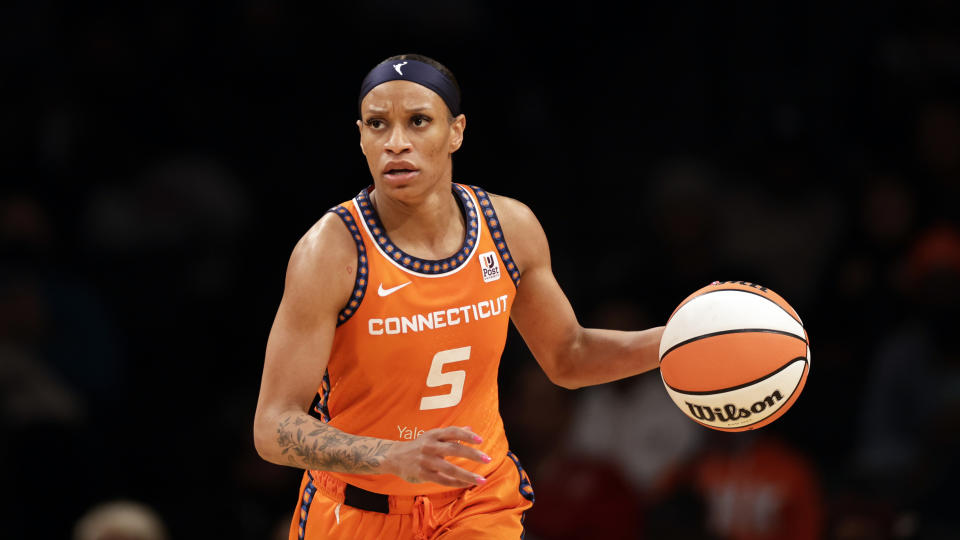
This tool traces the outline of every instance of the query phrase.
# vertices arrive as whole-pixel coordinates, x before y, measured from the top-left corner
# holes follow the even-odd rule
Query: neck
[[[392,197],[384,190],[375,189],[370,198],[390,239],[402,250],[414,256],[432,260],[444,258],[452,254],[461,246],[465,232],[465,225],[461,210],[452,192],[451,182],[439,182],[437,188],[432,189],[418,197],[409,200]]]

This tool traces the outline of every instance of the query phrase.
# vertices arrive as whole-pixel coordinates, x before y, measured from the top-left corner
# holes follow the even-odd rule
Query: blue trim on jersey
[[[300,507],[300,515],[298,531],[298,539],[302,540],[305,538],[307,519],[311,504],[317,488],[313,483],[313,478],[309,471],[307,473],[309,480],[303,491]]]
[[[488,195],[483,189],[476,186],[470,186],[476,194],[489,230],[492,236],[495,245],[505,266],[508,273],[516,286],[519,286],[520,272],[511,255],[502,230],[500,226],[500,222],[492,203]]]
[[[513,452],[508,450],[507,455],[514,463],[520,476],[520,483],[518,489],[521,495],[532,503],[535,502],[535,496],[530,479],[520,463],[519,459],[517,457]]]
[[[354,289],[347,304],[338,315],[337,327],[342,325],[355,313],[364,297],[368,280],[368,260],[360,231],[351,213],[341,204],[327,211],[337,214],[347,227],[356,244],[358,260]]]
[[[325,423],[329,422],[331,418],[328,407],[329,396],[331,387],[329,375],[329,371],[325,370],[321,383],[320,391],[316,395],[314,399],[314,404],[310,409],[309,414]]]
[[[370,187],[366,188],[359,193],[356,199],[358,205],[358,209],[366,223],[373,239],[379,244],[381,249],[398,264],[411,271],[429,275],[442,274],[454,270],[467,262],[478,237],[479,227],[477,210],[466,189],[458,184],[452,184],[454,193],[465,218],[466,232],[463,243],[458,251],[451,257],[440,260],[432,260],[419,258],[405,253],[390,240],[382,223],[369,198]]]

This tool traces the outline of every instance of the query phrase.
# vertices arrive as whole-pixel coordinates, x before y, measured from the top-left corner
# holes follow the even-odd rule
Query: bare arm
[[[495,196],[493,200],[512,254],[521,271],[521,279],[510,317],[543,370],[554,383],[567,388],[575,388],[609,382],[658,368],[659,346],[663,326],[639,331],[620,331],[584,328],[579,323],[571,305],[553,275],[548,244],[542,227],[530,209],[516,200]]]
[[[356,267],[356,246],[337,216],[327,214],[303,237],[294,249],[288,265],[284,293],[268,340],[260,391],[254,423],[254,442],[260,456],[270,462],[299,468],[361,474],[394,474],[411,482],[429,481],[459,487],[480,483],[475,475],[446,461],[444,456],[456,456],[485,462],[485,456],[478,450],[456,443],[460,441],[476,443],[475,434],[462,428],[451,427],[428,431],[414,441],[400,442],[349,434],[308,415],[308,408],[319,386],[328,362],[339,312],[353,291]]]
[[[353,287],[356,251],[346,231],[333,215],[327,215],[305,234],[293,251],[288,265],[284,293],[268,340],[254,427],[255,444],[260,455],[269,462],[303,468],[347,472],[371,472],[381,466],[389,442],[348,435],[310,416],[307,411],[324,373],[332,345],[337,313],[346,302]]]

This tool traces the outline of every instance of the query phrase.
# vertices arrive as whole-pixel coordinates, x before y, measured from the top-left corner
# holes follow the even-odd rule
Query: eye
[[[382,128],[384,124],[383,120],[376,118],[371,118],[365,121],[365,123],[367,126],[373,129],[377,129]]]
[[[411,122],[415,127],[425,127],[431,122],[431,118],[425,115],[419,115],[419,114],[412,117]]]

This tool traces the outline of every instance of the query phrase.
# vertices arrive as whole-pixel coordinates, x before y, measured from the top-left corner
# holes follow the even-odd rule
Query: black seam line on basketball
[[[741,289],[718,289],[716,290],[708,291],[688,300],[676,308],[673,315],[671,317],[681,310],[680,309],[697,298],[701,297],[707,294],[729,291],[734,291],[747,293],[756,295],[772,303],[782,310],[802,327],[803,323],[795,316],[774,300],[754,291],[752,291]]]
[[[735,426],[726,427],[722,426],[711,426],[702,422],[695,420],[703,425],[723,430],[730,430],[727,432],[735,432],[747,427],[749,427],[767,420],[774,414],[781,410],[784,405],[792,399],[799,396],[795,396],[796,391],[802,379],[802,376],[796,383],[793,388],[789,391],[787,399],[778,403],[778,408],[768,415],[753,422],[745,424],[739,424]]]
[[[802,355],[791,360],[776,370],[764,376],[752,381],[739,385],[722,389],[718,389],[706,391],[689,391],[676,388],[664,382],[667,387],[676,392],[687,395],[706,395],[734,391],[757,383],[770,378],[791,366],[801,360],[808,364],[808,359]]]
[[[755,328],[751,329],[736,329],[720,331],[701,335],[676,344],[672,346],[666,351],[663,354],[660,361],[662,363],[670,352],[684,345],[704,339],[722,335],[738,333],[770,333],[783,335],[795,338],[803,342],[804,344],[809,345],[806,339],[789,332],[772,329]]]

